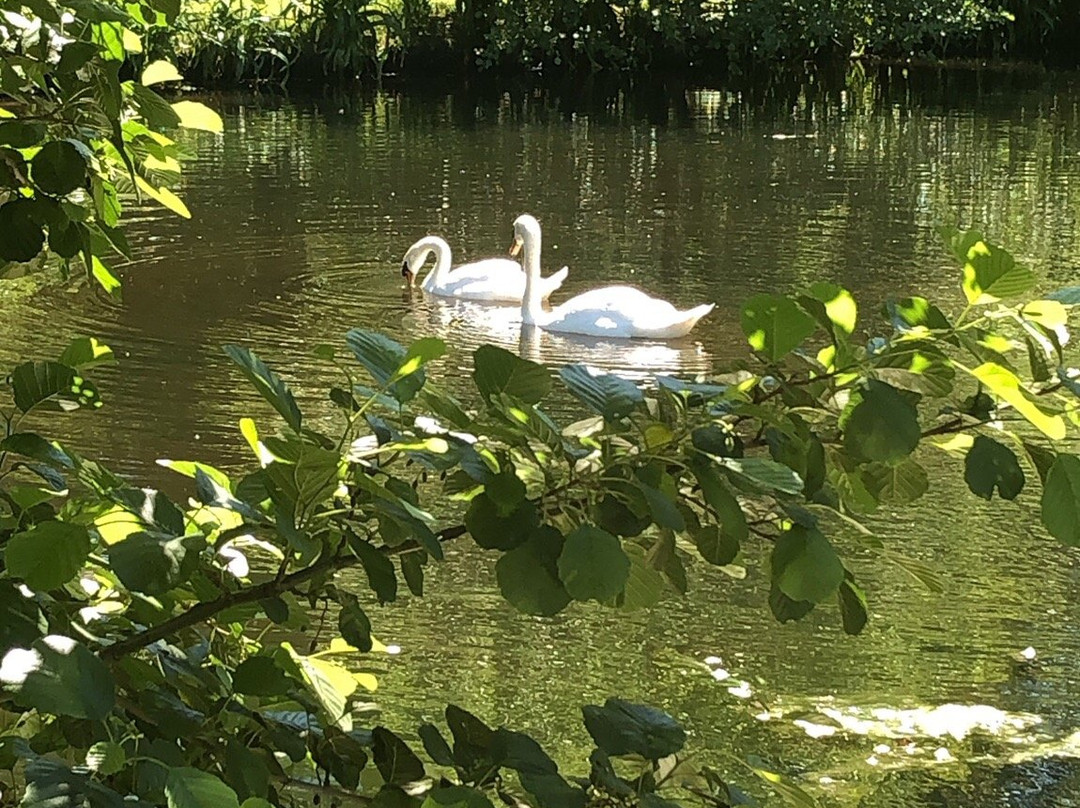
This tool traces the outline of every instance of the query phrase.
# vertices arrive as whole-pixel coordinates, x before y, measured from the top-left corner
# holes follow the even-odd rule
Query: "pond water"
[[[831,279],[853,289],[867,330],[883,300],[918,292],[959,308],[958,278],[935,233],[941,224],[977,225],[1032,266],[1050,287],[1080,279],[1080,83],[1068,75],[884,70],[830,87],[809,83],[755,90],[666,88],[656,93],[630,93],[598,87],[308,99],[212,98],[227,123],[224,137],[198,137],[183,191],[194,217],[187,222],[149,208],[138,209],[130,227],[139,254],[123,269],[125,304],[114,308],[87,292],[51,291],[4,303],[2,360],[33,352],[47,357],[72,336],[94,334],[115,348],[123,364],[99,376],[108,408],[71,421],[72,443],[143,483],[180,491],[183,483],[155,464],[156,458],[201,459],[229,468],[247,459],[235,422],[246,414],[272,429],[269,411],[241,382],[219,347],[231,341],[253,346],[292,383],[306,413],[331,417],[324,391],[334,378],[309,352],[357,325],[384,330],[402,341],[434,333],[455,349],[437,372],[465,390],[472,347],[489,340],[555,365],[582,360],[642,379],[654,372],[706,372],[746,353],[738,316],[740,301],[759,291],[788,291],[812,280]],[[759,754],[837,805],[1072,806],[1078,780],[1070,766],[1040,764],[1035,775],[1003,750],[1033,755],[1071,748],[1070,734],[1080,726],[1078,554],[1055,544],[1038,525],[1033,495],[988,510],[969,494],[953,461],[926,456],[943,471],[919,506],[879,513],[873,525],[887,543],[941,575],[944,592],[931,592],[901,570],[846,548],[871,597],[872,621],[862,637],[845,637],[834,609],[822,609],[798,624],[778,625],[767,612],[767,581],[753,562],[743,582],[701,565],[691,568],[691,595],[627,615],[578,604],[551,621],[516,616],[497,594],[490,557],[462,542],[430,576],[427,596],[371,611],[377,634],[403,653],[363,662],[380,675],[377,704],[390,727],[414,727],[454,701],[489,721],[531,731],[562,760],[580,768],[590,749],[577,707],[614,695],[660,705],[685,722],[699,756],[747,780],[726,755]],[[428,232],[446,236],[460,261],[505,253],[515,215],[528,211],[545,226],[545,270],[570,265],[567,294],[606,282],[634,282],[683,306],[713,301],[718,308],[685,340],[672,344],[584,344],[548,336],[520,345],[515,311],[443,303],[403,293],[399,268],[406,247]],[[937,709],[950,704],[1007,711],[1012,745],[935,737],[934,721],[1000,720],[998,713]],[[869,721],[870,734],[848,731],[816,739],[816,728],[853,718]],[[1018,666],[1013,656],[1032,645],[1037,663]]]

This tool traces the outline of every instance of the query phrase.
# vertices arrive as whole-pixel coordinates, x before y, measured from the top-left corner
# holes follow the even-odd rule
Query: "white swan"
[[[627,286],[610,286],[592,290],[572,298],[549,312],[544,311],[539,287],[540,273],[539,257],[541,244],[541,232],[537,219],[527,214],[518,217],[514,223],[514,240],[509,253],[515,257],[523,247],[526,284],[522,307],[522,321],[526,326],[535,325],[547,331],[608,337],[668,339],[686,335],[702,317],[711,312],[715,304],[706,304],[684,311],[677,310],[670,302],[652,297],[635,288]]]
[[[401,273],[410,287],[414,284],[417,273],[432,252],[436,255],[435,267],[420,284],[421,289],[435,295],[469,300],[519,302],[523,299],[527,280],[519,262],[506,258],[491,258],[459,266],[451,271],[451,251],[447,241],[437,236],[429,236],[418,241],[407,251],[402,264]],[[546,279],[538,278],[538,288],[541,299],[545,299],[562,284],[568,274],[568,269],[564,267]]]

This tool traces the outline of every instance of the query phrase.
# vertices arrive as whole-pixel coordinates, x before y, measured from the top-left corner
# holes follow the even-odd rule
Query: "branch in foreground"
[[[100,658],[107,661],[117,659],[176,633],[209,620],[221,612],[236,606],[278,596],[326,572],[332,572],[360,564],[360,560],[351,555],[326,557],[303,569],[280,578],[274,578],[261,584],[245,588],[199,604],[159,625],[145,629],[102,649],[98,653]],[[457,525],[440,530],[437,535],[440,542],[447,542],[464,535],[467,531],[464,525]],[[392,548],[383,547],[379,549],[388,555],[396,555],[423,548],[417,542],[408,542]]]

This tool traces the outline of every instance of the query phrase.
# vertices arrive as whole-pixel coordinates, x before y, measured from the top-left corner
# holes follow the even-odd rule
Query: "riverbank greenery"
[[[64,435],[73,419],[110,417],[94,369],[117,360],[108,345],[80,334],[57,356],[27,356],[8,370],[0,391],[0,801],[28,807],[167,805],[171,808],[285,805],[311,787],[379,806],[678,806],[691,799],[716,807],[745,803],[730,780],[754,779],[794,807],[816,804],[781,766],[751,757],[710,768],[688,760],[686,732],[667,712],[615,698],[581,708],[592,754],[563,768],[526,733],[489,725],[465,708],[447,706],[444,726],[384,727],[371,720],[369,655],[383,653],[377,605],[423,595],[448,543],[471,542],[492,555],[504,606],[542,620],[575,609],[635,610],[687,592],[690,567],[707,583],[762,588],[761,613],[786,622],[824,611],[850,635],[860,634],[870,615],[859,572],[874,565],[900,565],[918,586],[938,586],[933,571],[874,534],[861,520],[869,513],[935,494],[925,454],[944,452],[976,500],[998,503],[1033,491],[1049,537],[1080,546],[1080,460],[1068,443],[1080,426],[1080,383],[1065,351],[1077,287],[1033,298],[1034,275],[977,232],[950,232],[944,241],[957,264],[957,300],[898,299],[872,311],[834,283],[754,297],[742,307],[743,361],[700,380],[657,375],[646,387],[582,364],[550,369],[488,344],[472,352],[471,390],[457,398],[438,385],[439,367],[455,350],[434,337],[404,345],[362,326],[310,351],[339,377],[325,395],[333,414],[303,412],[289,386],[290,375],[249,346],[223,345],[241,378],[269,405],[242,419],[237,437],[250,449],[246,466],[228,473],[192,456],[161,461],[187,481],[184,499],[138,485],[74,449]],[[130,250],[122,228],[123,201],[144,193],[182,216],[188,211],[172,190],[184,153],[171,134],[180,126],[220,131],[221,120],[204,105],[166,99],[152,88],[182,81],[173,65],[153,60],[133,74],[129,58],[180,14],[172,0],[120,7],[80,1],[8,13],[0,65],[0,272],[76,271],[114,297],[121,287],[107,260]],[[580,419],[556,421],[547,408],[557,393],[576,400]]]
[[[469,70],[504,73],[606,69],[642,72],[659,69],[710,72],[866,56],[899,59],[911,57],[1015,58],[1074,64],[1076,57],[1070,34],[1080,22],[1080,10],[1062,0],[851,0],[825,3],[814,0],[651,0],[620,4],[605,0],[550,0],[546,2],[507,2],[500,0],[387,0],[204,0],[187,4],[172,32],[157,41],[154,53],[177,61],[193,79],[206,86],[241,82],[373,78],[387,72],[428,75],[432,66],[451,73]]]

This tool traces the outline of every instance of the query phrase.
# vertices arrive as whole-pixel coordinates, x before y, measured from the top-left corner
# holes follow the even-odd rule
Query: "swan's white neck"
[[[421,288],[428,291],[437,284],[444,280],[451,267],[451,250],[449,244],[439,236],[430,236],[419,241],[415,246],[422,258],[422,263],[426,261],[429,254],[434,253],[436,258],[435,266],[422,281]]]
[[[523,249],[523,267],[526,277],[525,290],[522,302],[522,321],[524,325],[538,325],[544,317],[542,298],[540,258],[541,250],[541,234],[537,231],[526,230],[522,233]]]

